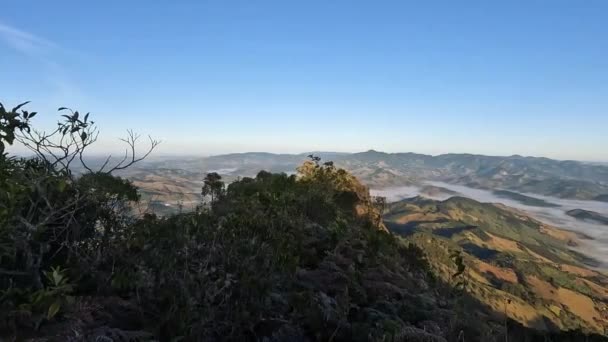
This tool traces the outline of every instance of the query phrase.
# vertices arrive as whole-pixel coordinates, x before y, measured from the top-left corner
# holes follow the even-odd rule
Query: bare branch
[[[140,161],[148,157],[152,152],[161,142],[160,140],[156,140],[149,136],[148,136],[150,144],[148,149],[145,154],[137,158],[136,151],[136,146],[140,136],[131,130],[127,130],[127,137],[119,140],[124,142],[128,145],[128,149],[125,153],[124,158],[108,171],[104,173],[111,173],[118,170],[122,170],[127,168]],[[128,151],[128,150],[130,150],[130,155]]]

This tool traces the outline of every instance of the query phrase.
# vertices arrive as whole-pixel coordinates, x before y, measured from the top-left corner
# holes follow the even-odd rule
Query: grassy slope
[[[467,267],[466,277],[469,289],[479,299],[500,312],[506,311],[510,317],[526,325],[542,328],[558,327],[562,329],[571,329],[581,326],[590,330],[602,332],[608,324],[608,317],[604,314],[608,301],[608,277],[585,266],[583,257],[569,250],[567,246],[575,243],[576,235],[548,226],[514,211],[491,204],[481,203],[463,197],[454,197],[445,201],[434,201],[418,197],[391,204],[385,218],[388,227],[394,231],[406,235],[426,251],[432,264],[447,278],[453,270],[446,266],[451,264],[449,257],[451,250],[463,250]]]

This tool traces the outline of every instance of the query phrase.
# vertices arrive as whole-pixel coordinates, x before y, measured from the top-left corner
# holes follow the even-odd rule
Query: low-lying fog
[[[487,190],[477,189],[464,186],[430,181],[425,183],[458,192],[458,195],[441,194],[433,196],[421,193],[420,188],[411,186],[390,188],[379,190],[370,190],[373,195],[386,197],[388,202],[392,202],[420,195],[429,198],[440,200],[444,200],[450,197],[457,196],[467,197],[482,202],[500,203],[524,211],[540,221],[554,226],[581,233],[590,237],[592,240],[581,240],[580,245],[576,250],[597,260],[606,269],[608,265],[608,226],[590,221],[583,221],[567,215],[566,212],[572,209],[583,209],[597,212],[608,217],[608,203],[593,201],[563,199],[547,196],[524,193],[524,195],[544,200],[547,202],[559,205],[559,207],[540,207],[528,205],[511,199],[500,197]]]

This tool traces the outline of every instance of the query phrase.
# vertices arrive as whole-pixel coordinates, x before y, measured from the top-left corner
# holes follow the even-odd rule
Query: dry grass
[[[562,311],[558,306],[560,304],[565,306],[571,312],[586,322],[592,328],[600,328],[595,319],[600,319],[600,314],[595,305],[592,299],[587,296],[565,288],[556,288],[549,283],[534,276],[526,276],[526,282],[533,290],[538,297],[555,302],[557,305],[551,305],[550,311],[557,315]],[[584,282],[602,297],[608,298],[608,290],[592,282],[582,278],[580,282]]]
[[[491,273],[497,278],[504,281],[515,283],[518,281],[517,277],[514,271],[510,269],[504,268],[499,267],[482,261],[475,261],[475,266],[482,274],[487,273]]]
[[[584,277],[593,277],[598,275],[598,273],[592,270],[577,266],[565,264],[561,264],[563,265],[560,265],[561,270],[567,272],[578,275]]]
[[[595,320],[601,317],[599,312],[598,312],[592,299],[579,293],[563,288],[558,288],[559,301],[568,308],[573,313],[585,321],[591,326],[598,329],[601,328]]]
[[[543,224],[540,227],[540,232],[561,241],[568,242],[575,242],[579,239],[576,233],[561,229],[547,225]]]
[[[507,316],[527,326],[533,326],[542,329],[546,328],[540,319],[542,316],[537,309],[522,299],[504,291],[496,289],[487,289],[484,291],[480,291],[485,293],[483,301],[493,309],[497,313],[502,313],[506,312]]]
[[[557,289],[547,282],[542,280],[535,276],[526,276],[526,282],[533,290],[535,294],[544,299],[555,301],[559,301],[559,295]]]
[[[447,211],[447,216],[453,220],[460,221],[465,221],[465,218],[469,219],[473,218],[472,217],[460,210],[459,210],[452,209]],[[472,219],[474,220],[474,221],[479,219],[476,218]]]
[[[444,218],[444,216],[440,214],[428,213],[430,214],[420,213],[411,213],[413,214],[404,215],[395,220],[396,223],[403,224],[413,221],[431,221],[435,220],[439,218]]]
[[[491,238],[487,242],[489,246],[500,251],[523,252],[521,248],[519,247],[518,243],[512,240],[496,236],[490,233],[486,232],[486,234]]]
[[[469,241],[474,244],[484,248],[488,248],[487,243],[480,238],[475,234],[471,232],[464,232],[463,236]]]
[[[579,281],[583,283],[593,290],[596,295],[600,298],[606,300],[608,300],[608,289],[591,281],[587,279],[579,279]]]
[[[472,269],[470,269],[469,268],[468,273],[471,278],[472,279],[478,283],[482,283],[488,285],[490,285],[490,283],[483,275]]]
[[[556,305],[551,305],[550,304],[549,309],[556,317],[559,317],[562,311],[560,307]]]

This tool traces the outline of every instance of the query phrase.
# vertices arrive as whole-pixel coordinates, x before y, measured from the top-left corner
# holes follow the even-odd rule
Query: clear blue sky
[[[608,160],[608,1],[318,1],[51,1],[3,0],[0,15],[0,100],[9,106],[24,100],[33,100],[29,108],[41,111],[39,123],[48,126],[56,118],[55,108],[65,106],[91,112],[103,130],[98,151],[114,151],[116,138],[128,127],[164,139],[160,153],[201,154],[247,151],[298,152],[313,150],[357,151],[370,149],[429,153],[462,152],[503,155],[518,154],[589,160]]]

